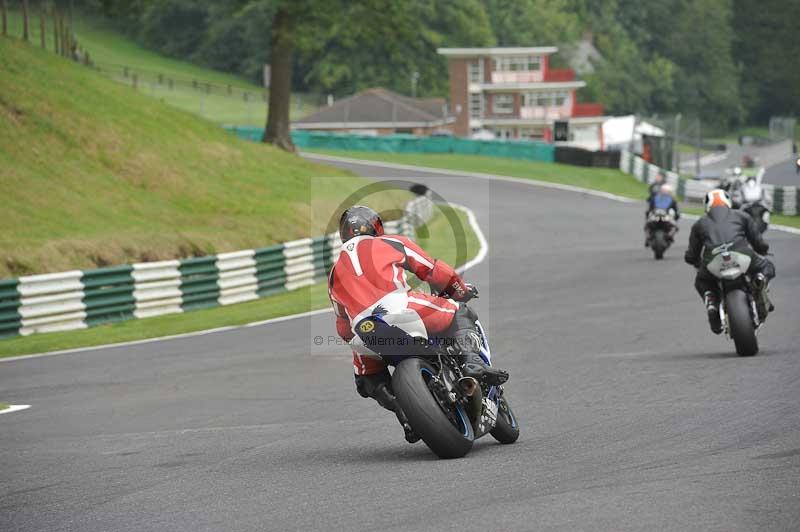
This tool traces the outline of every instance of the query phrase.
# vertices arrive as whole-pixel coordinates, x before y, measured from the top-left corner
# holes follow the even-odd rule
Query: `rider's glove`
[[[465,295],[461,300],[462,302],[466,302],[472,299],[479,298],[479,292],[477,288],[474,284],[465,283],[466,291]]]

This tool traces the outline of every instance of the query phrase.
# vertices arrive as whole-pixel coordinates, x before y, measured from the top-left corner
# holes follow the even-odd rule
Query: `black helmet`
[[[345,210],[342,214],[339,224],[339,234],[343,243],[356,236],[363,235],[380,236],[384,234],[383,222],[377,212],[367,206],[355,205]]]

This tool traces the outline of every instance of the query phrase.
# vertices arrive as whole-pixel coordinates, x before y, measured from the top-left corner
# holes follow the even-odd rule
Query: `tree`
[[[293,49],[290,10],[285,4],[277,9],[273,19],[271,35],[271,50],[272,54],[268,113],[266,126],[262,141],[270,143],[288,151],[295,150],[290,134],[289,112],[290,108],[291,90],[292,51]]]

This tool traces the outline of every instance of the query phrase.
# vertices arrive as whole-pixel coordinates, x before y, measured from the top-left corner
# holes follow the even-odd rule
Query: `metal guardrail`
[[[267,247],[194,258],[141,263],[89,270],[77,270],[0,280],[0,338],[21,335],[78,329],[101,324],[182,312],[249,301],[281,292],[290,291],[325,280],[341,246],[338,233],[292,241]],[[385,223],[387,232],[415,237],[414,229],[432,217],[434,205],[428,196],[420,196],[406,204],[402,219]]]
[[[654,181],[656,174],[660,173],[665,176],[666,182],[674,188],[679,198],[691,201],[702,201],[706,193],[718,185],[718,180],[696,180],[683,178],[675,172],[664,170],[655,165],[649,163],[627,151],[622,151],[620,158],[620,170],[635,177],[640,181],[648,184]],[[779,186],[763,183],[762,186],[768,199],[772,201],[774,213],[789,215],[796,215],[800,212],[797,208],[800,204],[800,188],[792,186]]]

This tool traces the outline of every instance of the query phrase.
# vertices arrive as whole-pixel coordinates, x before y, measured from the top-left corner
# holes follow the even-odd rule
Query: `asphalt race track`
[[[589,195],[506,182],[442,176],[360,165],[352,167],[368,176],[404,176],[428,184],[446,198],[473,208],[490,244],[488,259],[466,275],[480,286],[482,297],[475,306],[488,328],[496,364],[512,371],[507,391],[523,430],[518,444],[503,447],[486,437],[463,460],[438,461],[423,444],[407,445],[393,416],[355,394],[347,349],[333,345],[314,346],[313,336],[334,334],[331,314],[181,339],[0,363],[0,396],[5,402],[31,404],[29,410],[0,416],[0,531],[84,531],[445,530],[800,530],[800,236],[769,230],[779,276],[771,288],[777,310],[760,335],[761,353],[753,358],[736,358],[732,343],[709,332],[701,304],[692,287],[693,270],[682,263],[690,222],[682,221],[678,244],[658,263],[642,243],[643,204],[622,203]]]

